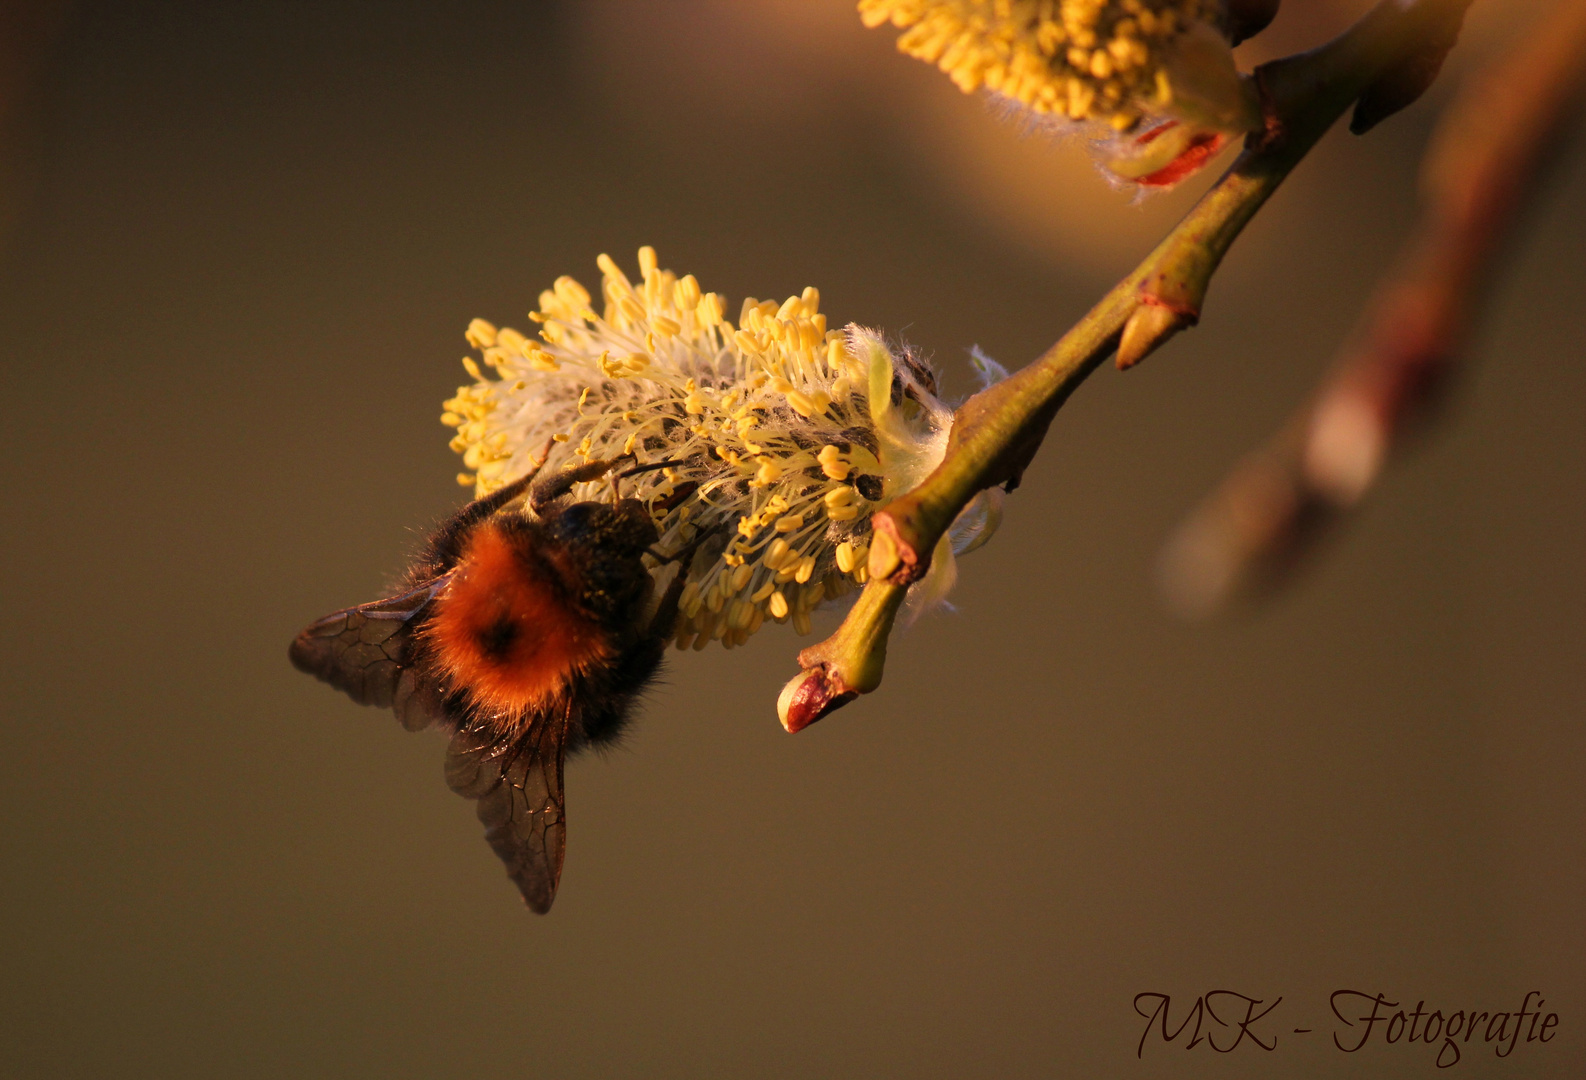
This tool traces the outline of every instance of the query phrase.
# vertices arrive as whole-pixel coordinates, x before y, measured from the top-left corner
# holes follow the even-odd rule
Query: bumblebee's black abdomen
[[[630,646],[609,666],[579,679],[573,698],[581,703],[577,729],[569,744],[570,750],[611,745],[619,740],[630,718],[632,706],[658,673],[664,656],[665,642],[642,637]]]

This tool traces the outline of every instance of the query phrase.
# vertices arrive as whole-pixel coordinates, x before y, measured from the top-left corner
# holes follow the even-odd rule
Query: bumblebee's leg
[[[666,514],[677,507],[697,490],[700,485],[695,481],[686,481],[677,486],[671,494],[662,498],[657,498],[649,505],[652,512],[658,510]]]
[[[474,523],[494,513],[523,494],[530,486],[541,471],[548,456],[549,443],[534,465],[525,475],[495,491],[474,501],[461,512],[469,516],[468,523]]]
[[[619,463],[632,455],[621,455],[613,459],[587,462],[583,464],[570,467],[536,482],[530,490],[530,505],[537,513],[554,501],[569,492],[574,485],[598,479],[604,476]]]
[[[547,442],[537,461],[526,475],[466,505],[436,531],[430,542],[430,557],[441,565],[448,567],[457,559],[462,539],[477,525],[523,494],[535,480],[547,459],[551,443]]]
[[[674,632],[679,611],[679,602],[688,574],[688,567],[686,563],[680,567],[679,571],[663,595],[650,622],[646,637],[650,639],[669,639]]]
[[[665,562],[678,562],[679,570],[663,595],[651,620],[648,632],[649,637],[669,638],[675,628],[680,597],[686,583],[693,557],[705,540],[716,534],[717,529],[702,534],[670,556],[651,550],[647,552],[654,557]]]

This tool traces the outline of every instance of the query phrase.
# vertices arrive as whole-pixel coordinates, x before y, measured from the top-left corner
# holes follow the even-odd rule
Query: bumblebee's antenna
[[[667,460],[634,467],[613,476],[613,506],[620,500],[618,494],[620,480],[642,473],[675,466],[686,464],[684,460]]]
[[[679,459],[656,462],[628,469],[618,475],[618,479],[626,478],[640,473],[687,464],[686,460]]]

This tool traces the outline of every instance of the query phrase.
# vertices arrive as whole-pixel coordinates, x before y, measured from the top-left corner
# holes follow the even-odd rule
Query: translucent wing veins
[[[566,831],[563,777],[568,716],[561,710],[540,717],[530,730],[515,741],[502,743],[498,737],[470,725],[452,738],[445,767],[447,782],[454,792],[477,801],[477,814],[484,826],[486,840],[501,859],[528,906],[537,913],[546,914],[554,900],[564,859]]]
[[[451,579],[447,573],[402,594],[324,616],[300,633],[288,652],[294,665],[343,691],[357,703],[395,708],[405,727],[427,726],[430,703],[407,668],[410,631],[415,621]]]

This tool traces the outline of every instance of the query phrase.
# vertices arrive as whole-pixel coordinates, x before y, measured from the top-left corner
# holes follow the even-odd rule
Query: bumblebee
[[[556,896],[565,850],[564,762],[568,754],[615,739],[636,697],[655,675],[674,628],[689,561],[703,536],[675,555],[659,554],[651,506],[617,496],[620,478],[676,463],[665,462],[629,469],[613,478],[612,501],[572,501],[573,486],[605,477],[624,460],[592,461],[540,478],[544,455],[532,473],[464,507],[432,535],[395,596],[325,615],[298,634],[288,652],[293,665],[341,690],[358,703],[391,708],[407,730],[441,727],[451,735],[444,775],[453,792],[476,801],[486,838],[532,911],[546,913]],[[678,568],[658,602],[648,557]]]

